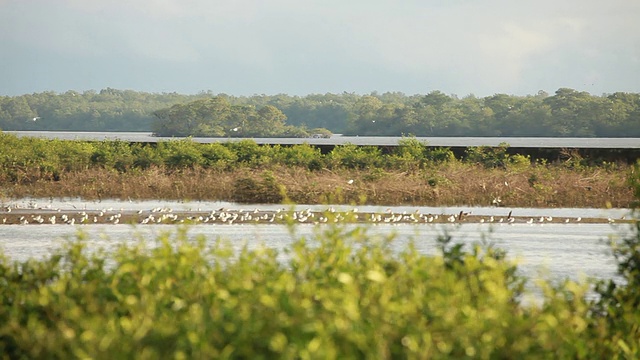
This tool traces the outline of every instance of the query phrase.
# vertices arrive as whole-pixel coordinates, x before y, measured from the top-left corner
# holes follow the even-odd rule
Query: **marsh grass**
[[[48,178],[33,179],[27,183],[3,183],[3,193],[8,197],[80,197],[88,199],[101,199],[112,198],[141,200],[146,199],[202,200],[265,203],[281,202],[284,195],[293,202],[305,204],[325,203],[329,198],[338,203],[363,203],[375,205],[402,205],[445,206],[449,205],[492,206],[495,199],[500,199],[500,206],[523,207],[629,207],[633,200],[633,193],[626,179],[624,171],[609,171],[593,168],[578,171],[561,166],[532,166],[522,171],[512,172],[507,170],[457,162],[449,162],[439,166],[411,171],[369,169],[324,169],[313,171],[297,166],[289,167],[278,165],[260,168],[241,168],[230,170],[213,169],[200,167],[180,169],[153,167],[124,172],[99,168],[60,173],[58,181]]]
[[[627,164],[599,163],[595,160],[572,157],[552,163],[533,161],[528,156],[507,154],[508,145],[495,148],[469,148],[464,158],[457,159],[449,148],[431,148],[412,138],[403,139],[397,148],[384,152],[377,147],[348,145],[338,146],[326,155],[307,144],[288,147],[259,145],[249,140],[220,144],[200,144],[187,140],[161,142],[155,145],[126,143],[119,141],[90,142],[46,140],[31,138],[20,138],[0,132],[0,194],[9,197],[65,197],[138,199],[213,200],[242,202],[275,203],[288,199],[297,203],[325,203],[330,199],[336,203],[363,203],[377,205],[420,205],[431,206],[464,205],[490,206],[500,200],[499,205],[516,207],[629,207],[633,200],[630,182],[633,167]]]

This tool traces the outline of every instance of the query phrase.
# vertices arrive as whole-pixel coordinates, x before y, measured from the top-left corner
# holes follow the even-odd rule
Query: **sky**
[[[565,87],[600,95],[619,91],[640,93],[640,1],[636,0],[482,0],[224,0],[0,0],[0,94],[10,96],[48,91],[54,92],[97,90],[111,88],[159,93],[168,92],[194,94],[204,91],[238,96],[285,94],[303,96],[311,94],[340,93],[402,92],[407,95],[426,94],[435,90],[458,96],[488,96],[493,94],[532,95],[541,90],[550,93]]]

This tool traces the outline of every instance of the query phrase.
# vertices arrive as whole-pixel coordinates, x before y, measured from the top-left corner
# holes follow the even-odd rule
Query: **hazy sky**
[[[535,94],[541,89],[551,93],[563,86],[597,95],[619,91],[640,93],[640,0],[539,0],[535,1],[477,0],[415,0],[393,1],[371,0],[138,0],[0,0],[0,95],[15,95],[52,90],[58,92],[110,88],[155,92],[174,92],[190,94],[209,90],[230,95],[339,93],[402,92],[409,95],[439,90],[448,94],[485,96],[497,93],[520,95]]]

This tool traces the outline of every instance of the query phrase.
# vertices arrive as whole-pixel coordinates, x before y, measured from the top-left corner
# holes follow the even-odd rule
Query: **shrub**
[[[114,141],[103,141],[95,143],[90,159],[92,164],[104,168],[113,168],[121,172],[125,171],[133,165],[134,160],[130,145],[122,141],[116,140]]]
[[[531,160],[529,155],[525,156],[526,155],[516,154],[509,157],[508,160],[507,169],[511,171],[517,172],[521,172],[525,171],[531,167]]]
[[[381,152],[379,148],[371,146],[357,146],[353,144],[344,144],[346,145],[337,146],[332,150],[329,156],[330,160],[330,164],[334,167],[341,167],[353,169],[364,169],[370,167],[379,167],[381,162]]]
[[[282,147],[278,146],[274,146],[273,151],[274,155],[274,159],[276,162],[286,166],[300,166],[308,168],[310,170],[318,170],[322,168],[323,162],[323,157],[319,148],[310,146],[309,144],[305,143],[306,144]]]
[[[132,154],[134,158],[133,164],[136,168],[143,169],[147,169],[153,166],[159,167],[164,165],[165,162],[161,155],[161,151],[158,150],[158,147],[163,147],[163,145],[156,145],[156,146],[144,144],[132,144]]]
[[[398,146],[392,151],[391,155],[387,156],[387,163],[389,167],[408,170],[413,170],[421,167],[425,161],[424,153],[426,148],[421,142],[414,138],[402,138],[399,142]]]
[[[236,154],[231,150],[227,147],[222,144],[218,143],[214,143],[201,146],[202,156],[204,159],[204,166],[209,167],[222,169],[229,168],[233,167],[237,160]]]
[[[436,163],[444,163],[448,162],[455,161],[455,156],[453,152],[447,147],[438,147],[434,148],[427,148],[425,151],[425,157],[430,161]]]
[[[184,140],[163,142],[164,159],[165,165],[171,168],[192,168],[204,165],[204,160],[201,151],[201,145],[190,140],[189,138]]]
[[[469,147],[466,151],[466,160],[467,162],[480,164],[487,168],[506,168],[509,158],[507,151],[509,145],[505,143],[501,143],[499,147],[489,147],[485,146],[473,147]]]
[[[268,164],[270,161],[269,157],[270,147],[258,145],[254,140],[242,140],[241,141],[225,143],[225,146],[229,148],[235,155],[238,162],[243,165],[248,166],[258,166]]]

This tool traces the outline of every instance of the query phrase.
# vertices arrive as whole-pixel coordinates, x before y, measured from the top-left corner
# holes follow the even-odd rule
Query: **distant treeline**
[[[0,97],[0,129],[9,130],[140,131],[152,131],[162,135],[233,136],[299,136],[317,128],[324,128],[334,133],[358,135],[400,136],[404,135],[427,136],[486,136],[507,137],[511,136],[580,137],[640,137],[640,94],[620,92],[597,96],[567,88],[558,89],[553,96],[542,91],[529,97],[500,94],[480,98],[470,95],[462,98],[437,91],[424,95],[406,95],[398,92],[379,94],[358,95],[353,93],[331,94],[313,94],[302,97],[283,94],[241,97],[205,92],[195,95],[183,95],[175,93],[149,93],[106,88],[98,92],[94,91],[57,93],[47,92],[10,97]]]

